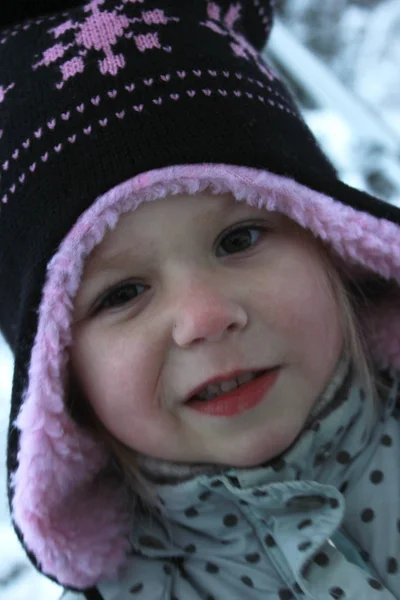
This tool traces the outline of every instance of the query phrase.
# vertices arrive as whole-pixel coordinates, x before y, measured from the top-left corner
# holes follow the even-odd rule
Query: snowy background
[[[301,105],[306,119],[345,181],[400,206],[400,35],[400,0],[292,0],[277,0],[277,10],[286,35],[291,36],[293,43],[302,43],[312,59],[317,60],[303,76],[301,64],[295,64],[301,54],[297,51],[284,59],[283,47],[290,47],[278,35],[270,41],[275,50],[269,56],[280,69]],[[0,600],[57,600],[61,589],[39,575],[30,566],[10,526],[6,498],[4,458],[0,461]],[[0,457],[4,457],[12,373],[12,359],[10,351],[0,337]],[[365,112],[367,121],[353,119],[352,108],[355,102],[357,114]],[[320,82],[320,89],[311,86],[308,79]],[[324,92],[332,86],[333,91],[324,101]],[[371,127],[365,126],[370,115]]]

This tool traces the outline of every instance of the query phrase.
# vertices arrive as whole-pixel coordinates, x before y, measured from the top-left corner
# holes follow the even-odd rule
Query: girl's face
[[[238,202],[229,194],[215,196],[204,193],[196,196],[174,196],[143,204],[134,212],[125,215],[88,258],[75,306],[71,355],[72,369],[80,387],[103,424],[120,441],[143,454],[172,461],[221,463],[238,466],[256,465],[284,451],[299,434],[310,411],[332,376],[342,349],[343,338],[339,312],[314,240],[286,217]],[[239,414],[219,415],[200,412],[185,400],[195,388],[203,387],[209,380],[239,370],[252,371],[277,367],[275,382],[259,403]]]

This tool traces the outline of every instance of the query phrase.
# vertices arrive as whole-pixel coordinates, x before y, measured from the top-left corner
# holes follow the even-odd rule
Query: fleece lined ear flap
[[[72,8],[84,4],[84,0],[3,0],[0,4],[0,27],[10,27],[14,24],[22,21],[26,19],[31,19],[45,15]]]

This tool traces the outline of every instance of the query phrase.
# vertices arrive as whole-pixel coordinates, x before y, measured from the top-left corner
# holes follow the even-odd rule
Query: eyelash
[[[140,283],[122,282],[116,286],[107,291],[100,299],[93,311],[94,315],[105,310],[112,310],[115,306],[107,306],[107,304],[113,297],[113,295],[117,295],[125,290],[129,287],[146,287]],[[239,226],[235,226],[223,233],[223,237],[218,243],[220,246],[230,235],[239,233],[245,231],[256,231],[261,234],[266,232],[270,229],[264,226],[249,224],[242,224]],[[247,251],[247,249],[231,253],[236,254]],[[257,243],[257,241],[250,246],[250,250]],[[139,297],[141,294],[137,294],[135,298]],[[125,303],[123,302],[116,306],[122,306],[120,305]]]

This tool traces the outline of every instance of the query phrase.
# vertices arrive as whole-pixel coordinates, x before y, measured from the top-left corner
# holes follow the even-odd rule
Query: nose
[[[222,292],[216,281],[206,281],[197,279],[185,287],[180,285],[177,299],[174,305],[174,312],[175,316],[173,332],[173,338],[176,344],[181,347],[186,347],[194,343],[202,341],[219,342],[227,332],[234,332],[243,329],[248,321],[247,313],[240,303]]]

